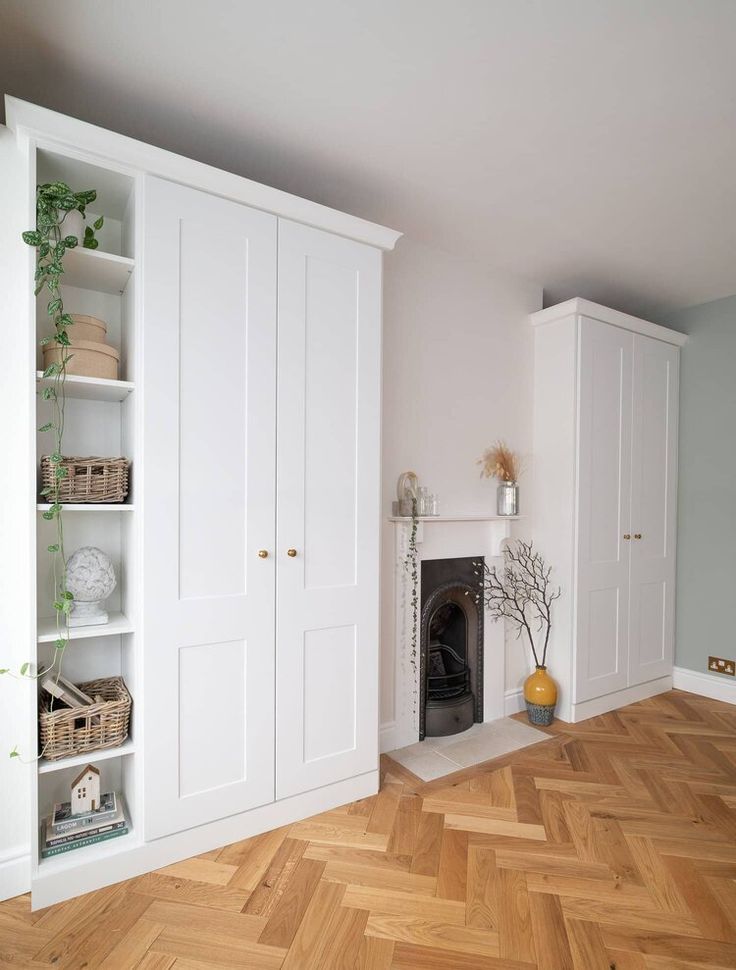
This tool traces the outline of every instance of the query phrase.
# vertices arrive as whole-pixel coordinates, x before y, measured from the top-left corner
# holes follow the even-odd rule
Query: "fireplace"
[[[480,598],[481,588],[482,556],[475,557],[423,560],[421,565],[420,689],[419,738],[451,735],[464,731],[474,723],[483,721],[483,610]]]

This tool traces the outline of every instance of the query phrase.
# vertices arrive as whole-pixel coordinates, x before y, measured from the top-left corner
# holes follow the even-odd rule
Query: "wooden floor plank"
[[[736,964],[736,707],[674,690],[576,725],[552,724],[548,741],[426,784],[385,756],[381,758],[381,793],[33,914],[27,896],[0,903],[0,970],[173,970],[216,970],[230,967],[254,970],[563,970],[734,970]]]

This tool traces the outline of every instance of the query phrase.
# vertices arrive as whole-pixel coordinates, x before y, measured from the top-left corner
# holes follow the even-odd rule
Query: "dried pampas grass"
[[[521,468],[520,456],[511,450],[504,442],[498,441],[486,450],[477,463],[481,466],[481,477],[494,477],[502,481],[517,481]]]

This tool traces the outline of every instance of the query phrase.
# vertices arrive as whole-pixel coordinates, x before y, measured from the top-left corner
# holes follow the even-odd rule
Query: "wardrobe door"
[[[577,569],[576,704],[627,686],[628,671],[629,566],[631,547],[629,520],[630,515],[632,372],[633,334],[592,319],[581,318],[579,338],[579,437]]]
[[[676,499],[679,378],[679,349],[669,344],[640,335],[634,335],[634,410],[632,464],[630,639],[629,681],[632,685],[672,673],[674,640]]]
[[[261,212],[153,177],[145,182],[143,390],[144,397],[143,468],[133,469],[133,482],[143,495],[145,838],[149,840],[273,801],[274,797],[274,529],[276,302],[276,218]],[[272,554],[261,559],[260,548]]]
[[[277,799],[377,769],[378,763],[378,598],[380,427],[381,253],[367,246],[280,219],[279,226],[278,447],[277,504]]]

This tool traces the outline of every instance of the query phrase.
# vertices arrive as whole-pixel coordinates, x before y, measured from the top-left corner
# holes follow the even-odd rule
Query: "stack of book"
[[[82,815],[72,815],[71,802],[56,803],[52,813],[43,822],[41,837],[41,857],[45,858],[127,834],[128,824],[121,799],[111,792],[103,794],[100,799],[100,806],[94,810]]]

